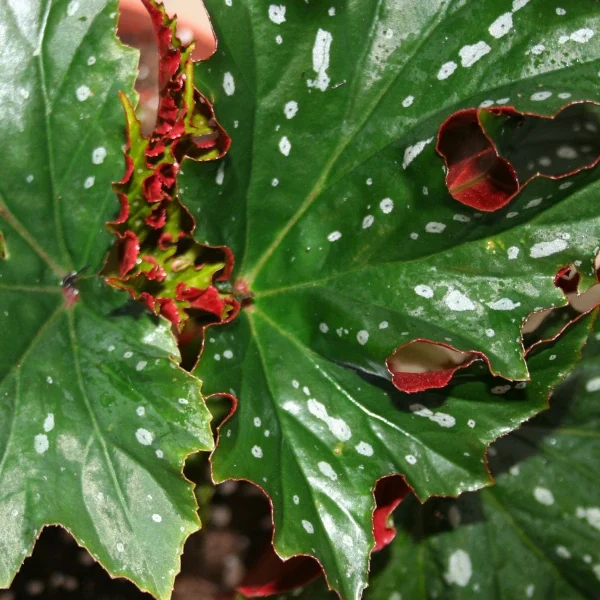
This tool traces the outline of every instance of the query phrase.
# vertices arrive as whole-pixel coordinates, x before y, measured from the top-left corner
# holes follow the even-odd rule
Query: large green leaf
[[[285,558],[301,553],[316,556],[324,566],[330,586],[348,598],[358,597],[366,582],[369,553],[373,546],[371,519],[374,506],[372,491],[376,479],[392,473],[403,473],[421,500],[433,494],[455,495],[464,490],[475,490],[492,482],[483,456],[489,443],[545,408],[547,395],[576,361],[587,332],[573,329],[553,348],[534,354],[528,362],[534,381],[513,386],[500,379],[489,376],[482,365],[475,365],[456,378],[451,388],[409,396],[375,380],[367,381],[355,372],[330,364],[313,352],[309,356],[296,339],[280,331],[264,314],[254,311],[242,316],[230,329],[231,338],[248,338],[246,327],[252,330],[251,342],[231,358],[218,342],[209,343],[210,357],[215,350],[235,373],[241,366],[239,379],[228,378],[242,399],[235,417],[221,427],[218,450],[213,458],[213,475],[217,482],[233,477],[253,480],[266,490],[273,502],[276,552]],[[215,368],[206,379],[214,385],[219,373]],[[272,408],[272,397],[283,399],[281,407]],[[274,368],[264,372],[269,362]]]
[[[0,132],[9,143],[0,166],[0,227],[4,245],[0,257],[0,509],[0,586],[7,586],[45,525],[57,523],[67,527],[114,575],[125,576],[160,598],[169,598],[184,541],[199,525],[192,486],[182,475],[183,460],[192,452],[213,447],[209,415],[200,395],[200,382],[177,366],[179,354],[168,324],[129,304],[127,294],[110,289],[92,272],[99,270],[111,240],[104,223],[117,212],[118,203],[110,185],[123,171],[124,118],[116,92],[132,92],[137,54],[121,46],[114,37],[117,0],[0,1]],[[73,271],[89,264],[91,268],[82,276],[73,276]]]
[[[390,549],[373,559],[372,580],[364,600],[394,600],[420,598],[487,598],[529,598],[571,600],[596,597],[600,579],[600,485],[597,473],[599,454],[600,411],[598,403],[600,391],[600,338],[596,332],[590,338],[581,363],[566,381],[553,393],[551,409],[490,448],[490,463],[497,485],[475,494],[466,494],[457,500],[431,500],[422,506],[414,499],[405,501],[396,515],[397,536]],[[327,593],[323,580],[307,587],[303,593],[280,597],[320,600],[336,597]],[[586,328],[584,322],[576,328]]]
[[[562,15],[544,1],[360,1],[270,4],[264,1],[227,3],[208,1],[218,39],[217,55],[196,70],[232,139],[232,150],[221,165],[184,165],[180,182],[182,197],[197,219],[197,240],[232,247],[237,259],[235,290],[253,295],[239,319],[230,326],[211,330],[198,369],[210,392],[232,392],[240,398],[240,410],[224,428],[213,462],[215,478],[245,477],[266,488],[274,502],[276,550],[284,557],[303,552],[320,558],[332,586],[346,598],[356,598],[364,585],[371,535],[372,488],[376,478],[391,472],[404,473],[421,498],[479,488],[488,481],[482,458],[485,445],[543,408],[545,392],[558,375],[555,362],[537,382],[502,395],[511,385],[483,377],[483,369],[476,369],[446,392],[409,398],[389,390],[385,358],[402,343],[420,337],[487,354],[494,372],[515,380],[529,378],[520,338],[520,323],[536,308],[565,303],[553,280],[559,266],[581,260],[587,286],[592,280],[591,260],[597,245],[597,170],[583,172],[566,182],[538,178],[505,210],[483,216],[452,200],[445,187],[442,159],[435,154],[433,141],[442,122],[457,109],[491,103],[514,104],[520,111],[553,114],[568,101],[598,98],[600,6],[578,2]],[[542,54],[527,51],[543,42]]]

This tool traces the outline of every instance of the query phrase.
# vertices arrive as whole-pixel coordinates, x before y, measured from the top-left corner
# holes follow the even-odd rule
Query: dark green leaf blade
[[[371,520],[374,503],[371,491],[377,478],[400,472],[422,500],[433,494],[454,495],[491,484],[484,456],[488,444],[545,408],[547,395],[575,363],[588,332],[585,328],[572,328],[551,348],[545,348],[530,358],[529,365],[534,377],[532,383],[513,386],[487,375],[483,366],[473,366],[458,377],[454,385],[444,390],[408,396],[389,386],[378,386],[343,368],[328,363],[284,333],[277,331],[275,324],[256,310],[250,310],[229,329],[243,349],[238,356],[209,336],[204,373],[212,391],[231,382],[231,371],[240,375],[231,392],[244,398],[234,416],[221,427],[218,449],[213,458],[213,477],[219,482],[229,478],[247,478],[263,487],[274,502],[275,548],[284,559],[299,553],[316,556],[324,567],[330,586],[346,597],[358,597],[365,583],[369,554],[373,544]]]
[[[80,298],[72,309],[61,303],[46,321],[33,314],[31,318],[39,330],[20,357],[8,357],[3,348],[3,372],[0,387],[1,430],[0,505],[4,526],[0,541],[3,559],[0,570],[0,585],[7,586],[44,525],[58,523],[66,527],[114,575],[126,576],[159,598],[169,598],[185,538],[199,527],[192,485],[182,479],[182,467],[186,456],[197,449],[211,450],[210,416],[200,396],[200,382],[177,367],[178,352],[166,320],[159,324],[148,314],[130,315],[125,294],[112,290],[95,278],[80,284]],[[19,315],[25,325],[33,325],[23,312]],[[10,292],[0,295],[2,310]],[[12,366],[6,369],[7,357]]]
[[[388,550],[373,557],[370,586],[364,596],[365,600],[398,600],[404,598],[499,598],[580,599],[595,597],[600,577],[600,526],[596,501],[600,493],[597,474],[598,450],[597,438],[600,422],[597,398],[600,389],[599,364],[600,341],[597,324],[585,349],[583,359],[569,377],[553,394],[551,409],[490,447],[490,463],[496,482],[494,486],[474,494],[468,493],[455,500],[432,499],[422,506],[413,498],[405,501],[396,514],[397,536]],[[306,587],[304,592],[278,596],[279,600],[292,597],[309,600],[335,599],[335,595],[327,592],[324,580]],[[584,330],[590,322],[586,322],[577,324],[576,329]]]
[[[434,141],[442,121],[460,108],[511,104],[521,111],[550,115],[570,101],[598,99],[600,8],[579,3],[560,14],[545,2],[360,2],[350,0],[329,5],[209,3],[219,43],[217,54],[196,72],[215,102],[219,118],[232,136],[232,150],[222,164],[204,168],[186,162],[180,181],[182,196],[197,220],[197,240],[230,246],[236,255],[237,289],[254,294],[244,315],[228,328],[210,330],[197,373],[209,383],[209,392],[232,392],[240,398],[239,412],[226,427],[214,459],[216,478],[245,477],[266,488],[274,501],[276,547],[283,557],[303,552],[319,556],[331,583],[344,597],[355,598],[364,585],[370,534],[371,490],[376,478],[391,472],[406,473],[420,496],[474,490],[489,481],[481,460],[485,445],[540,411],[545,404],[542,390],[557,374],[554,363],[540,380],[519,389],[505,382],[474,381],[484,370],[457,379],[447,395],[425,395],[431,402],[402,398],[403,412],[389,399],[395,394],[381,389],[389,378],[384,361],[400,344],[419,337],[486,354],[493,372],[516,381],[530,378],[519,333],[523,320],[535,309],[565,304],[565,296],[553,285],[557,269],[573,261],[582,265],[584,287],[592,283],[599,222],[594,199],[598,193],[598,168],[562,181],[537,178],[506,209],[484,216],[454,201],[445,188],[442,158],[435,154]],[[280,516],[300,507],[302,493],[328,497],[336,486],[346,486],[342,497],[351,498],[328,529],[329,500],[311,501],[311,514],[287,526]],[[332,541],[346,535],[356,541],[350,551]],[[284,477],[272,471],[271,465],[284,462]],[[302,402],[300,417],[284,408]],[[285,479],[296,472],[298,494]],[[542,38],[545,51],[530,51]],[[373,455],[368,465],[357,448]],[[529,402],[508,402],[512,394]],[[575,349],[565,364],[574,363]]]
[[[176,366],[180,355],[167,322],[154,318],[92,274],[100,269],[111,240],[104,223],[118,212],[118,202],[110,185],[123,171],[124,118],[117,94],[121,89],[132,96],[137,53],[121,46],[114,36],[117,0],[55,0],[15,2],[4,0],[0,12],[0,130],[11,145],[0,166],[0,227],[4,245],[0,257],[0,512],[3,526],[0,538],[0,587],[7,587],[45,524],[62,524],[114,575],[127,577],[159,598],[170,597],[185,538],[200,527],[192,484],[181,475],[186,455],[213,447],[209,414],[200,395],[200,381]],[[87,265],[88,269],[78,277],[72,273]]]

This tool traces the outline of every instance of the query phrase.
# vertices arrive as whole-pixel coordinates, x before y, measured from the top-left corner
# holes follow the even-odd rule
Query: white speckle
[[[333,481],[336,481],[338,477],[337,475],[329,463],[322,461],[318,463],[318,467],[321,473]]]
[[[283,5],[270,5],[268,10],[269,18],[273,23],[279,25],[286,21],[285,17],[286,7]]]
[[[314,528],[312,524],[308,521],[306,520],[302,520],[302,525],[305,530],[307,533],[312,534],[314,533]]]
[[[140,444],[147,446],[152,444],[153,440],[153,434],[147,430],[143,428],[139,428],[135,434],[137,439]]]
[[[430,143],[434,138],[430,138],[426,140],[420,141],[413,145],[408,147],[405,151],[402,165],[405,170],[421,152],[422,152],[426,145]]]
[[[298,389],[300,384],[299,383],[297,380],[293,380],[292,382],[292,386],[296,389]]]
[[[453,216],[453,220],[464,223],[467,223],[471,221],[471,218],[465,215],[460,214],[456,214]]]
[[[520,473],[520,469],[518,465],[512,465],[509,470],[510,474],[514,476],[518,476]]]
[[[531,96],[531,100],[534,101],[542,101],[547,99],[551,97],[553,92],[549,91],[541,91],[539,92],[533,93]]]
[[[89,66],[93,66],[96,62],[96,57],[94,56],[90,56],[87,61],[87,65]]]
[[[123,356],[127,359],[132,357],[133,356],[133,352],[129,351],[126,351]]]
[[[263,457],[263,452],[261,448],[258,446],[256,445],[252,447],[251,452],[254,457],[259,459]]]
[[[136,371],[140,371],[144,369],[147,365],[147,361],[139,361],[136,366]]]
[[[507,251],[507,255],[509,260],[514,260],[518,257],[520,249],[515,246],[511,246],[513,247],[509,247]]]
[[[384,198],[380,203],[380,207],[381,211],[385,214],[387,214],[391,213],[394,207],[394,203],[392,199],[388,198]]]
[[[403,107],[407,108],[411,106],[413,104],[414,100],[414,96],[410,95],[406,97],[402,102]]]
[[[222,161],[218,169],[216,174],[215,181],[218,186],[222,185],[224,181],[224,171],[225,163],[226,162]]]
[[[46,380],[48,384],[52,384],[53,382],[53,378],[51,376],[47,376]]]
[[[281,35],[277,35],[275,38],[276,43],[279,45],[281,45],[283,41],[283,39]]]
[[[268,429],[264,431],[264,433],[265,437],[269,437],[270,435],[270,429],[269,431]]]
[[[367,184],[365,185],[371,186],[373,182],[373,179],[372,178],[368,178],[365,183]]]
[[[532,598],[535,591],[535,587],[533,584],[529,584],[526,588],[525,591],[527,598]]]
[[[335,16],[336,12],[335,7],[330,7],[328,11],[329,16]]]
[[[277,187],[279,183],[279,180],[276,178],[274,178],[271,183],[273,187]]]
[[[107,155],[107,150],[103,147],[98,147],[92,151],[92,160],[93,164],[98,165],[103,163]]]
[[[35,177],[31,174],[26,177],[26,182],[29,183],[33,182],[34,178]]]
[[[419,235],[418,233],[414,232],[412,232],[409,237],[414,240],[418,239]]]
[[[413,404],[408,407],[414,415],[427,418],[443,427],[451,427],[455,425],[456,419],[452,416],[448,414],[439,412],[440,413],[435,413],[421,404]]]
[[[576,510],[576,516],[579,518],[586,518],[590,526],[600,531],[600,508],[596,507],[592,507],[588,508],[578,507]]]
[[[545,488],[537,486],[534,490],[534,496],[536,501],[544,505],[549,506],[553,505],[555,500],[551,491]]]
[[[544,44],[538,44],[534,46],[528,51],[528,52],[535,55],[539,55],[544,52],[545,48]]]
[[[291,148],[291,143],[287,137],[283,136],[279,142],[279,149],[281,153],[285,156],[288,156],[290,152]]]
[[[284,109],[284,113],[287,119],[292,119],[297,114],[298,110],[298,103],[295,101],[290,101],[285,104]]]
[[[341,232],[337,231],[332,231],[327,237],[328,241],[333,242],[338,241],[342,236]]]
[[[162,522],[162,518],[161,515],[157,514],[153,514],[152,516],[152,520],[157,523],[158,523]]]
[[[329,330],[329,328],[327,324],[323,322],[324,323],[320,323],[319,328],[322,333],[327,333]]]
[[[95,177],[93,176],[89,176],[84,182],[84,188],[87,189],[91,188],[94,185],[95,181]]]
[[[569,550],[566,547],[562,546],[557,546],[556,549],[556,554],[560,557],[565,559],[569,559],[571,558],[571,554]]]
[[[530,250],[530,256],[533,258],[537,258],[546,257],[564,250],[568,247],[567,241],[558,238],[551,241],[541,242],[534,245]]]
[[[116,546],[117,551],[121,553],[122,552],[124,551],[124,544],[122,543],[117,543]]]
[[[459,52],[462,66],[467,68],[470,67],[491,51],[491,47],[484,41],[480,41],[473,45],[465,45]]]
[[[442,427],[449,428],[454,426],[457,420],[452,416],[448,414],[439,412],[438,413],[434,413],[428,418],[432,421],[438,423]]]
[[[136,408],[136,413],[138,416],[143,417],[145,414],[145,407],[141,406],[140,406]]]
[[[408,463],[412,465],[416,464],[417,460],[417,459],[414,455],[410,455],[410,454],[405,456],[405,459]]]
[[[228,360],[233,358],[233,352],[230,350],[225,350],[223,353],[223,357]]]
[[[495,336],[495,332],[494,330],[490,328],[491,329],[486,329],[485,332],[487,337],[491,337],[490,338]]]
[[[591,392],[595,392],[600,390],[600,377],[596,377],[591,379],[586,383],[586,391]]]
[[[415,293],[420,296],[429,299],[433,297],[434,293],[432,288],[426,285],[417,285],[414,289]]]
[[[505,98],[497,99],[496,104],[501,105],[506,105],[510,100],[509,96]]]
[[[441,233],[445,230],[446,226],[445,224],[437,222],[429,222],[425,227],[426,232],[431,233]]]
[[[567,99],[571,97],[572,95],[571,93],[567,92],[561,92],[563,93],[559,93],[558,96],[561,99]]]
[[[67,6],[67,15],[70,17],[75,15],[79,8],[79,2],[76,0],[71,0]]]
[[[563,8],[557,7],[556,10],[556,14],[560,16],[562,16],[566,15],[566,10]]]
[[[599,564],[592,566],[592,569],[597,579],[600,580],[600,564]]]
[[[495,103],[494,100],[489,100],[489,99],[481,102],[479,106],[483,108],[487,108],[492,106]]]
[[[458,66],[454,61],[450,61],[443,64],[439,70],[437,76],[437,80],[444,80],[451,76],[456,70]]]
[[[450,556],[448,570],[444,575],[445,580],[450,584],[455,584],[461,587],[466,587],[472,577],[472,567],[469,554],[463,550],[457,550]]]
[[[388,328],[388,324],[389,325],[387,321],[382,321],[379,325],[379,329],[384,329]]]
[[[164,454],[162,450],[158,449],[155,452],[156,456],[159,458],[163,458],[164,456]]]
[[[369,333],[365,330],[360,330],[357,334],[357,340],[361,345],[365,345],[367,342],[369,338]]]
[[[109,352],[113,352],[115,350],[115,346],[113,345],[109,345],[107,349]]]
[[[475,304],[464,294],[457,290],[452,290],[445,296],[444,301],[450,310],[457,311],[464,311],[475,310]]]
[[[313,69],[317,75],[314,80],[307,79],[307,85],[312,88],[316,88],[322,91],[327,90],[330,82],[330,78],[327,73],[330,62],[330,51],[333,38],[330,32],[320,29],[317,33],[312,52]]]
[[[560,44],[563,44],[569,41],[570,39],[570,37],[566,35],[561,35],[558,40],[559,45]]]
[[[522,304],[519,302],[514,302],[508,298],[502,298],[498,300],[487,304],[492,310],[505,311],[512,310],[519,307]]]
[[[317,418],[325,422],[333,435],[340,441],[348,441],[351,437],[351,430],[344,420],[340,418],[330,417],[325,406],[313,398],[308,400],[307,405],[310,413]]]
[[[527,209],[532,208],[537,206],[541,203],[543,199],[541,198],[536,198],[527,203],[524,208]]]
[[[233,75],[229,72],[225,72],[223,79],[223,88],[227,96],[233,95],[235,91],[235,83]]]
[[[372,456],[374,452],[374,451],[371,445],[365,442],[360,442],[359,444],[355,446],[356,451],[360,454],[364,456]]]
[[[571,146],[566,145],[562,145],[557,149],[556,153],[558,157],[566,160],[570,160],[578,158],[578,153],[576,149]]]
[[[298,495],[294,495],[293,497],[293,501],[295,505],[299,505],[300,500]]]
[[[497,395],[502,395],[509,391],[511,389],[511,385],[506,384],[508,385],[495,386],[490,390],[492,394]]]
[[[571,182],[567,181],[569,182],[565,182],[559,185],[559,189],[562,190],[563,190],[567,189],[573,185],[573,182]]]
[[[310,396],[310,391],[308,387],[306,386],[305,385],[302,389],[303,393],[308,396]]]
[[[578,43],[586,43],[593,37],[595,33],[592,29],[588,28],[583,28],[576,31],[570,35],[570,39]]]
[[[39,454],[43,454],[47,451],[49,447],[49,443],[47,435],[43,434],[39,434],[34,437],[34,447],[35,451]]]
[[[85,85],[81,85],[83,86],[78,87],[76,91],[76,96],[79,101],[82,102],[86,100],[90,97],[91,93],[91,91],[89,87]]]
[[[365,229],[369,228],[372,225],[374,221],[374,217],[372,215],[368,215],[364,217],[362,224],[362,228]]]
[[[54,413],[48,413],[47,417],[45,419],[43,424],[43,428],[45,432],[49,432],[53,430],[55,425]]]
[[[474,428],[476,425],[476,421],[472,419],[469,419],[467,423],[470,428]]]
[[[513,0],[513,7],[511,11],[516,12],[528,4],[530,0]]]
[[[489,32],[494,38],[498,39],[509,33],[513,26],[513,17],[511,12],[507,12],[498,17],[489,27]]]
[[[518,216],[519,213],[517,212],[509,212],[508,214],[507,212],[506,218],[513,218],[517,216]]]
[[[183,405],[186,405],[190,402],[186,399],[184,398],[180,398],[179,397],[178,402]]]
[[[253,420],[254,426],[256,427],[260,427],[262,422],[261,421],[260,417],[255,417]]]

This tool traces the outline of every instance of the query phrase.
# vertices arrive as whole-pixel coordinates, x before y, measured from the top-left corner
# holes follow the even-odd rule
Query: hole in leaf
[[[594,166],[600,158],[600,139],[597,134],[600,129],[600,106],[589,101],[568,106],[551,118],[521,113],[510,107],[490,109],[468,109],[457,112],[442,124],[438,137],[437,150],[444,157],[447,168],[446,183],[453,198],[466,205],[481,211],[491,212],[506,206],[527,183],[536,177],[562,178]]]

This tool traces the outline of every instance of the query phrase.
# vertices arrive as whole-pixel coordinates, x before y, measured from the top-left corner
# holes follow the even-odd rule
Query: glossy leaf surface
[[[553,280],[560,266],[582,260],[585,286],[592,282],[591,264],[597,244],[597,171],[582,172],[566,182],[537,178],[509,207],[483,216],[452,200],[444,184],[443,160],[433,151],[438,128],[455,110],[493,103],[514,105],[520,111],[552,114],[572,100],[597,100],[598,36],[578,31],[598,28],[600,9],[580,2],[560,15],[545,2],[334,2],[324,5],[207,2],[218,38],[217,55],[197,69],[197,76],[232,139],[232,149],[221,165],[184,164],[180,182],[182,198],[196,219],[198,241],[231,246],[236,258],[236,291],[253,299],[232,326],[210,329],[198,369],[210,392],[230,392],[240,399],[238,412],[224,428],[213,462],[215,478],[245,477],[264,487],[274,501],[276,550],[285,557],[304,552],[318,557],[331,583],[345,599],[358,597],[365,583],[371,536],[372,488],[377,477],[393,472],[404,473],[421,498],[475,489],[490,481],[482,461],[485,445],[540,410],[557,369],[523,389],[486,377],[483,366],[458,377],[448,391],[409,397],[391,391],[384,360],[402,343],[421,337],[486,354],[494,372],[515,380],[529,378],[520,339],[520,323],[536,308],[565,303]],[[539,38],[545,53],[529,52]]]
[[[0,557],[0,587],[7,587],[45,524],[62,524],[115,576],[125,576],[160,598],[169,598],[184,540],[199,527],[192,485],[181,474],[186,455],[211,448],[210,416],[200,396],[200,382],[177,367],[178,350],[166,321],[156,319],[96,277],[112,239],[104,225],[119,209],[111,184],[123,170],[124,118],[117,94],[121,89],[132,95],[137,53],[122,47],[114,37],[117,2],[104,0],[5,2],[0,2],[0,132],[11,144],[0,165],[0,227],[4,246],[0,258]],[[88,265],[82,276],[72,273]]]
[[[597,472],[598,452],[600,374],[598,325],[591,336],[581,362],[569,377],[552,395],[552,408],[490,448],[490,465],[497,484],[476,494],[466,494],[457,500],[431,500],[422,507],[415,499],[405,501],[397,511],[396,520],[397,535],[388,554],[373,558],[371,583],[364,600],[397,600],[401,598],[524,598],[577,600],[596,597],[600,578],[600,513],[597,500],[600,494]],[[327,592],[324,581],[307,586],[303,593],[277,597],[317,600],[334,599],[335,595]],[[575,328],[584,329],[587,323],[581,322]]]

